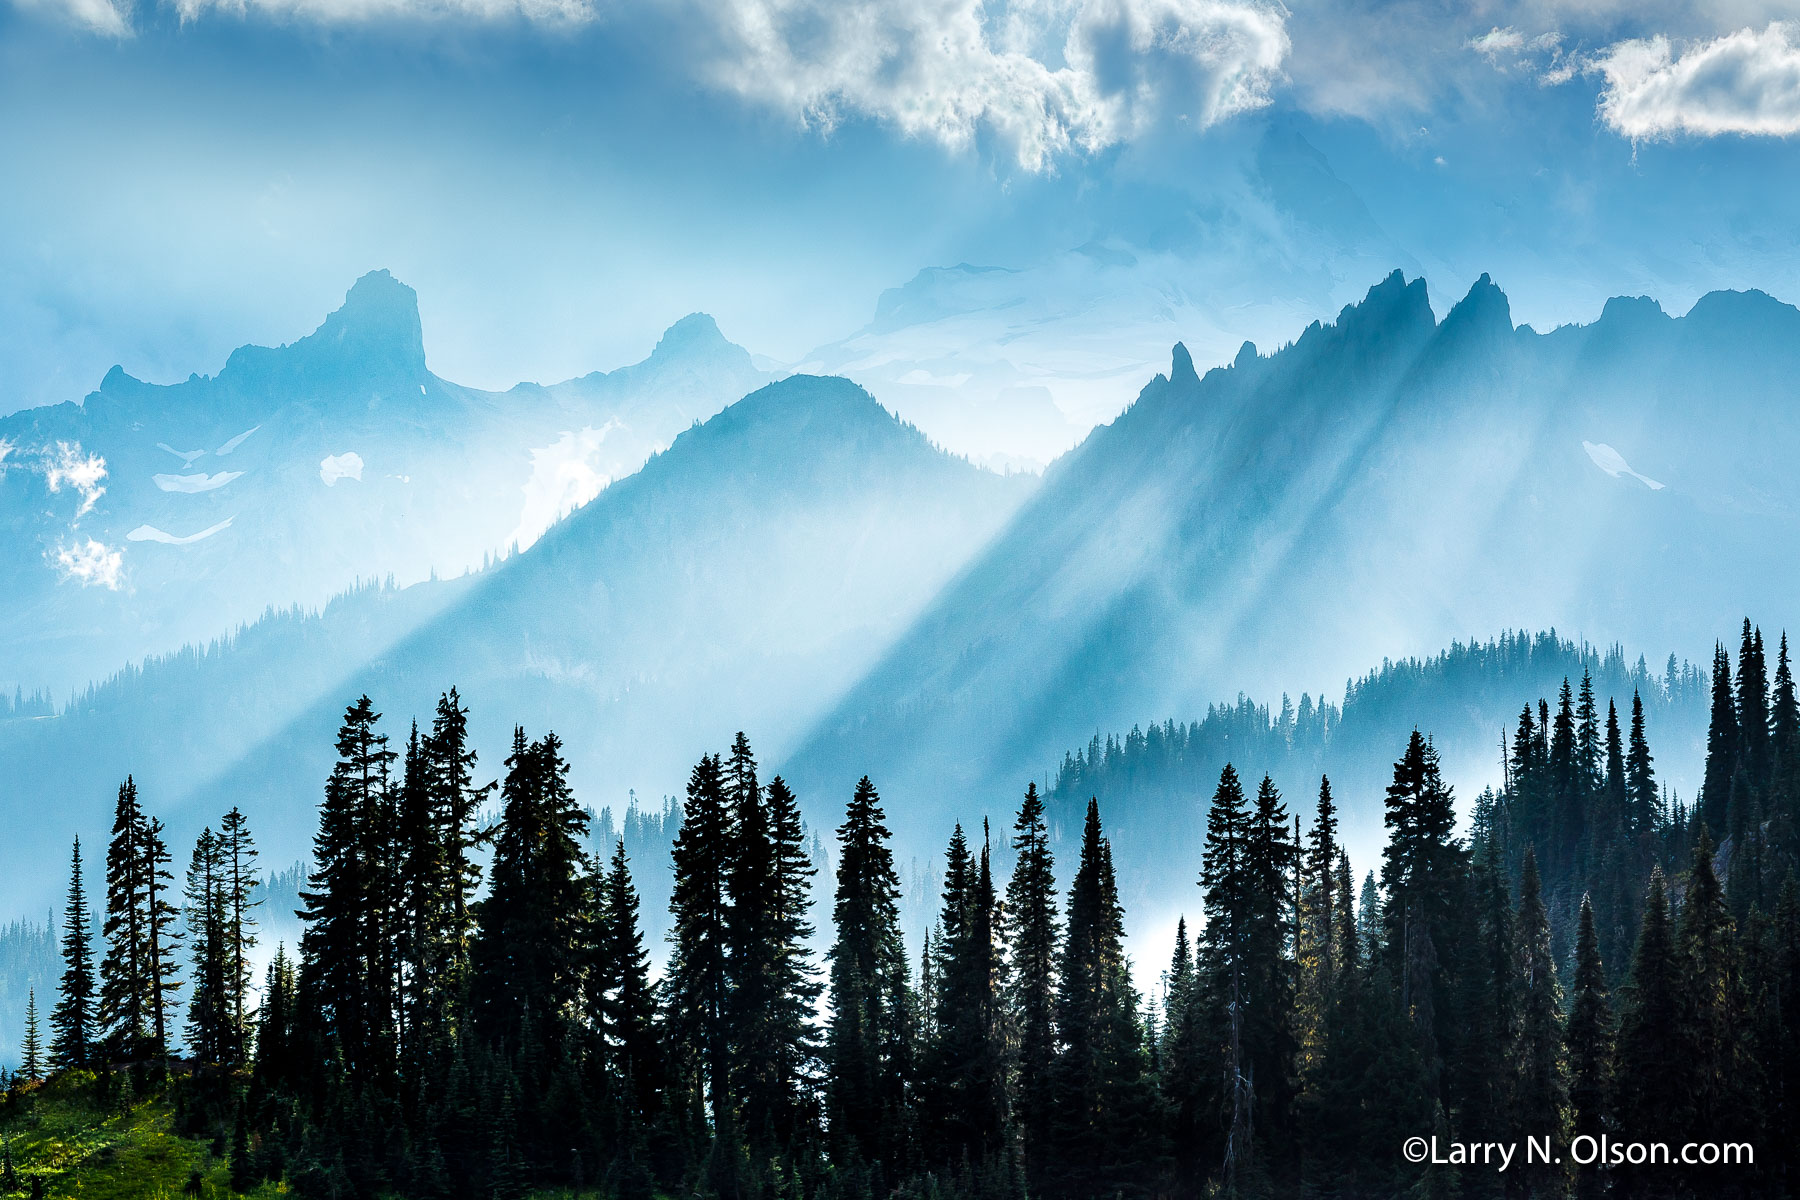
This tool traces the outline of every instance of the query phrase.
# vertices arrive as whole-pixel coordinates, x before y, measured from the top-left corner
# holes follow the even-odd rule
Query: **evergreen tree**
[[[310,889],[301,891],[303,931],[300,950],[298,1021],[350,1070],[371,1079],[386,1072],[392,1023],[391,982],[383,968],[391,953],[392,914],[387,905],[387,882],[380,877],[390,859],[392,806],[390,770],[396,756],[376,726],[380,718],[366,694],[348,708],[337,738],[338,759],[328,780],[315,839]]]
[[[234,1041],[234,1023],[227,976],[233,965],[225,937],[229,903],[222,877],[219,840],[209,827],[197,838],[186,879],[186,907],[192,986],[188,1002],[186,1044],[189,1057],[202,1062],[217,1063],[226,1060]]]
[[[942,899],[937,956],[937,983],[929,1055],[923,1069],[929,1103],[924,1118],[938,1161],[951,1165],[964,1160],[980,1163],[1000,1151],[1007,1118],[1006,1059],[1001,1004],[1002,984],[997,895],[992,880],[989,848],[984,841],[979,858],[971,855],[959,824],[950,844]]]
[[[1383,912],[1383,960],[1399,990],[1402,1008],[1413,1024],[1422,1060],[1435,1082],[1455,1026],[1439,1023],[1436,1011],[1451,972],[1447,960],[1455,951],[1454,934],[1461,886],[1466,873],[1466,851],[1454,837],[1455,817],[1452,791],[1442,780],[1435,749],[1415,729],[1387,790],[1385,823],[1391,834],[1383,853],[1382,887],[1386,900]],[[1564,688],[1566,717],[1568,689]]]
[[[1613,1019],[1591,906],[1584,897],[1579,916],[1573,998],[1569,1013],[1565,1038],[1569,1075],[1569,1096],[1572,1134],[1598,1137],[1611,1131],[1613,1048]],[[1599,1172],[1585,1171],[1579,1176],[1579,1191],[1584,1195],[1599,1195],[1601,1184]]]
[[[731,940],[728,880],[733,867],[734,827],[719,757],[703,756],[690,775],[682,824],[673,849],[674,879],[670,905],[672,950],[664,986],[670,1030],[688,1086],[710,1104],[714,1126],[733,1127],[729,946]]]
[[[108,948],[100,964],[99,1023],[110,1053],[133,1059],[145,1051],[151,1032],[151,983],[148,882],[146,875],[146,837],[148,828],[133,779],[128,777],[118,792],[111,838],[106,857],[106,914],[102,932]]]
[[[601,885],[605,921],[597,924],[599,937],[591,958],[590,979],[599,984],[593,1007],[604,1042],[608,1065],[613,1076],[627,1085],[639,1120],[660,1109],[663,1066],[655,1019],[655,995],[640,923],[639,898],[630,874],[623,839],[619,839]]]
[[[50,1064],[58,1070],[88,1066],[95,1056],[95,1042],[99,1032],[96,1008],[96,982],[93,967],[90,918],[83,881],[80,841],[76,838],[72,852],[70,881],[65,904],[61,955],[64,967],[59,986],[59,998],[51,1016]]]
[[[26,1011],[25,1032],[21,1048],[21,1059],[20,1074],[27,1080],[41,1080],[45,1072],[44,1048],[40,1032],[38,1012],[35,1000],[35,988],[28,989],[28,1001]]]
[[[1786,635],[1783,631],[1779,643],[1770,714],[1770,810],[1784,820],[1790,839],[1798,822],[1796,809],[1800,806],[1800,707],[1789,657]]]
[[[249,996],[253,981],[252,951],[258,943],[254,910],[262,902],[254,896],[260,884],[255,866],[258,855],[245,815],[235,806],[222,817],[217,841],[220,881],[223,897],[221,915],[223,960],[224,1002],[229,1018],[226,1035],[220,1049],[223,1062],[240,1066],[249,1060],[252,1015]]]
[[[1726,828],[1732,779],[1736,769],[1740,740],[1735,699],[1733,695],[1730,662],[1722,645],[1716,645],[1712,674],[1712,704],[1702,787],[1697,803],[1699,818],[1713,828]]]
[[[1143,1036],[1123,943],[1123,912],[1119,903],[1110,847],[1103,837],[1097,801],[1090,799],[1084,824],[1080,857],[1067,902],[1067,920],[1056,997],[1056,1024],[1062,1046],[1055,1069],[1055,1119],[1058,1168],[1051,1175],[1053,1192],[1074,1196],[1107,1194],[1140,1184],[1144,1164],[1139,1161],[1149,1129]]]
[[[586,861],[581,848],[590,822],[568,785],[568,766],[554,731],[527,745],[520,730],[515,732],[515,752],[507,761],[508,772],[501,791],[504,805],[494,842],[490,891],[476,909],[478,932],[472,949],[471,990],[476,1023],[491,1043],[510,1047],[522,1064],[535,1055],[548,1071],[566,1048],[580,989],[580,969],[586,945]],[[548,1079],[534,1078],[520,1066],[520,1085],[540,1089]]]
[[[1761,634],[1746,617],[1743,627],[1737,679],[1736,705],[1738,710],[1739,756],[1748,774],[1750,785],[1759,799],[1766,794],[1771,777],[1769,691],[1765,657]]]
[[[1752,1066],[1742,1054],[1742,1012],[1736,932],[1713,867],[1714,847],[1704,823],[1696,838],[1676,944],[1680,964],[1683,1014],[1687,1029],[1687,1053],[1680,1059],[1688,1068],[1683,1095],[1693,1105],[1694,1133],[1725,1135],[1744,1131],[1746,1118],[1743,1102]]]
[[[807,943],[814,931],[806,918],[814,869],[805,851],[803,827],[796,798],[779,776],[765,790],[757,784],[755,760],[741,731],[733,744],[727,772],[727,789],[736,835],[726,878],[731,904],[728,914],[730,1013],[738,1099],[755,1124],[745,1131],[764,1146],[788,1148],[812,1122],[808,1107],[808,1084],[816,1052],[811,1015],[820,990],[808,960]]]
[[[1056,947],[1058,928],[1053,860],[1043,802],[1034,783],[1028,785],[1014,824],[1012,844],[1016,857],[1005,900],[1010,944],[1010,1006],[1017,1039],[1014,1111],[1024,1140],[1027,1180],[1034,1182],[1041,1178],[1052,1113],[1052,1074],[1056,1049],[1053,1016]]]
[[[1656,827],[1660,808],[1658,792],[1653,770],[1653,760],[1645,735],[1643,703],[1635,690],[1633,696],[1626,772],[1631,816],[1630,831],[1637,836],[1651,831]]]
[[[1561,992],[1554,967],[1548,915],[1541,896],[1540,878],[1534,854],[1528,849],[1524,860],[1516,922],[1519,944],[1521,1014],[1515,1059],[1516,1076],[1513,1112],[1520,1128],[1543,1131],[1557,1147],[1567,1145],[1568,1088],[1562,1029]],[[1556,1195],[1567,1172],[1562,1163],[1527,1161],[1519,1167],[1533,1194]]]
[[[174,994],[182,989],[177,951],[181,936],[177,926],[181,911],[169,898],[173,883],[169,852],[164,838],[165,828],[161,820],[152,818],[144,829],[142,847],[142,876],[145,884],[146,918],[144,927],[151,1041],[147,1050],[156,1059],[166,1059],[170,1053],[169,1027]]]
[[[1624,990],[1617,1045],[1616,1108],[1618,1126],[1639,1141],[1671,1140],[1697,1132],[1689,1126],[1692,1111],[1685,1058],[1691,1051],[1684,1018],[1684,982],[1661,871],[1652,874],[1629,978]],[[1648,1187],[1655,1184],[1653,1167],[1624,1173],[1622,1187],[1636,1180]]]
[[[1293,1074],[1297,1043],[1293,1026],[1294,982],[1288,951],[1293,934],[1292,881],[1298,858],[1298,846],[1289,836],[1291,829],[1284,803],[1271,778],[1263,776],[1246,830],[1245,851],[1248,915],[1245,945],[1245,1019],[1242,1026],[1245,1061],[1255,1092],[1254,1127],[1266,1138],[1283,1141],[1288,1130],[1294,1087]]]
[[[904,1100],[912,1075],[913,1004],[898,920],[899,879],[895,871],[878,793],[866,776],[859,781],[838,832],[840,847],[833,917],[836,934],[830,953],[827,1053],[831,1071],[827,1094],[831,1133],[840,1159],[896,1165],[906,1143]]]

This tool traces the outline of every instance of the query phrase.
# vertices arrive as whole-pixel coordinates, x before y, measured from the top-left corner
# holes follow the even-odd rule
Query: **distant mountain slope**
[[[1708,295],[1677,320],[1647,301],[1613,301],[1594,324],[1542,334],[1512,325],[1505,296],[1485,277],[1438,323],[1422,282],[1394,274],[1330,325],[1312,324],[1293,344],[1266,358],[1247,345],[1232,365],[1198,376],[1184,347],[1128,411],[1055,465],[1022,513],[814,734],[789,766],[795,778],[832,791],[870,770],[902,805],[979,792],[1006,795],[1097,729],[1123,729],[1143,713],[1199,713],[1219,695],[1333,690],[1368,663],[1502,628],[1550,628],[1704,660],[1706,631],[1732,627],[1746,610],[1781,625],[1794,614],[1800,567],[1788,552],[1799,533],[1800,312],[1759,293]],[[1485,748],[1445,747],[1452,756],[1484,755]]]
[[[0,685],[68,691],[130,659],[217,635],[273,604],[318,603],[360,579],[416,580],[463,571],[514,541],[530,542],[559,515],[637,467],[686,428],[767,381],[744,350],[724,340],[709,317],[695,315],[673,326],[644,363],[547,387],[525,384],[503,394],[476,391],[436,377],[426,365],[415,293],[383,271],[364,276],[317,331],[285,347],[241,347],[218,374],[163,387],[136,380],[115,367],[83,403],[25,410],[0,419],[0,567],[16,584],[0,614]]]
[[[439,691],[456,684],[471,707],[486,774],[499,773],[514,722],[563,735],[582,801],[623,812],[628,791],[678,791],[693,761],[746,728],[766,758],[779,757],[850,686],[1009,517],[1037,480],[994,475],[940,452],[847,380],[797,376],[759,390],[698,427],[515,557],[471,577],[348,596],[318,617],[272,617],[212,652],[184,654],[117,678],[59,717],[0,723],[0,754],[12,765],[0,783],[0,812],[23,813],[43,795],[61,798],[55,820],[19,824],[21,857],[36,856],[42,870],[19,869],[1,885],[0,900],[47,895],[64,844],[77,828],[99,835],[116,782],[134,771],[146,803],[186,836],[232,803],[242,803],[273,862],[303,854],[344,704],[366,690],[386,714],[388,733],[403,740],[409,715],[427,719]]]

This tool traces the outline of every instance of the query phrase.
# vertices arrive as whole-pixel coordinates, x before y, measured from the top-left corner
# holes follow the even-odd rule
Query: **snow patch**
[[[260,424],[232,438],[218,448],[214,453],[219,456],[227,456],[240,446],[243,442],[260,429]]]
[[[1612,477],[1628,476],[1639,481],[1652,491],[1661,490],[1666,486],[1631,469],[1627,461],[1616,449],[1605,443],[1594,443],[1584,440],[1581,445],[1590,459],[1598,468]]]
[[[235,518],[230,517],[208,528],[194,534],[183,536],[174,535],[147,524],[139,526],[126,534],[127,540],[137,542],[147,541],[176,546],[191,544],[208,538],[230,526]]]
[[[360,455],[353,451],[338,455],[328,456],[321,460],[319,471],[320,478],[326,486],[333,486],[341,479],[347,478],[356,481],[361,482],[364,461]]]
[[[190,467],[195,460],[207,452],[203,449],[188,451],[177,450],[165,442],[158,442],[157,447],[182,460],[184,467]]]
[[[105,460],[100,455],[83,453],[80,444],[58,441],[54,451],[45,456],[44,471],[46,484],[50,492],[57,493],[66,485],[80,493],[81,501],[75,516],[76,522],[89,513],[105,490],[101,482],[107,475]]]
[[[532,473],[522,488],[526,498],[518,525],[508,541],[521,549],[530,545],[558,520],[595,497],[610,481],[610,476],[598,470],[601,445],[611,431],[622,426],[617,420],[609,420],[600,428],[585,427],[578,432],[565,431],[551,446],[531,449]]]
[[[54,562],[64,580],[74,580],[84,587],[98,586],[117,591],[122,583],[122,551],[110,548],[95,539],[89,538],[72,546],[60,546],[56,552]]]
[[[208,475],[204,472],[188,475],[157,474],[152,477],[153,482],[161,491],[191,494],[208,492],[224,486],[241,476],[244,472],[236,471]]]

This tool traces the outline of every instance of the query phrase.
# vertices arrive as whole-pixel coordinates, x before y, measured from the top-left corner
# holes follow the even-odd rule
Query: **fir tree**
[[[673,848],[674,880],[670,904],[672,952],[664,985],[670,1031],[690,1087],[710,1104],[714,1125],[730,1128],[733,1122],[729,948],[731,939],[728,882],[732,868],[734,829],[719,757],[705,755],[691,772],[680,831]]]
[[[1652,831],[1656,827],[1660,808],[1658,792],[1653,770],[1653,760],[1645,735],[1644,712],[1641,698],[1635,690],[1633,696],[1627,763],[1627,787],[1632,818],[1630,828],[1632,834],[1639,835]]]
[[[1703,781],[1697,804],[1700,819],[1715,828],[1726,828],[1732,779],[1736,769],[1740,740],[1735,699],[1733,695],[1730,662],[1722,645],[1716,645],[1712,673],[1712,704]]]
[[[1616,1104],[1618,1126],[1640,1141],[1668,1140],[1690,1132],[1691,1099],[1685,1077],[1689,1047],[1684,1018],[1684,981],[1675,941],[1662,873],[1658,869],[1652,874],[1629,978],[1624,990],[1617,1045]]]
[[[229,901],[222,878],[219,841],[210,828],[206,828],[196,841],[186,880],[186,907],[192,986],[188,1002],[186,1042],[188,1056],[202,1062],[218,1063],[226,1060],[236,1039],[227,976],[233,965],[225,939]]]
[[[1014,824],[1015,865],[1006,892],[1010,961],[1010,1006],[1018,1040],[1014,1108],[1025,1146],[1027,1180],[1037,1181],[1041,1176],[1052,1116],[1052,1073],[1056,1048],[1053,1015],[1056,946],[1058,931],[1053,858],[1042,800],[1034,783],[1028,785]]]
[[[222,931],[224,1003],[230,1019],[221,1049],[222,1061],[239,1066],[249,1059],[252,1015],[249,996],[253,981],[252,951],[258,943],[254,910],[262,902],[254,896],[260,884],[256,867],[258,855],[245,815],[235,806],[222,817],[217,842],[220,880],[223,898],[221,915]]]
[[[28,989],[28,1000],[26,1011],[25,1032],[21,1048],[21,1059],[20,1074],[27,1080],[41,1080],[45,1072],[44,1048],[40,1032],[38,1011],[35,1000],[35,988]]]
[[[899,879],[895,871],[878,793],[866,776],[859,781],[838,832],[840,848],[833,916],[836,935],[830,953],[827,1055],[831,1070],[828,1095],[830,1126],[840,1159],[897,1164],[905,1144],[904,1099],[912,1074],[913,1003],[898,922]]]
[[[142,875],[145,886],[145,963],[148,991],[147,1000],[150,1029],[149,1053],[156,1059],[166,1059],[170,1053],[169,1028],[175,993],[182,989],[178,952],[181,936],[177,924],[182,912],[169,898],[173,883],[169,852],[164,838],[165,828],[161,820],[152,818],[144,829],[142,847]]]
[[[133,779],[128,777],[119,789],[112,832],[106,858],[106,914],[102,932],[108,948],[100,964],[99,1024],[111,1053],[134,1059],[145,1050],[151,1034],[151,984],[148,882],[146,876],[146,846],[147,824]]]
[[[1548,916],[1542,897],[1535,855],[1528,849],[1524,861],[1516,923],[1519,945],[1521,1012],[1515,1060],[1516,1076],[1513,1113],[1521,1128],[1543,1130],[1556,1146],[1567,1145],[1567,1065],[1563,1047],[1561,993],[1554,966]],[[1530,1161],[1520,1165],[1523,1178],[1536,1194],[1555,1195],[1567,1170],[1561,1163]]]
[[[1591,906],[1584,897],[1580,912],[1576,946],[1576,969],[1573,983],[1574,992],[1567,1023],[1565,1043],[1569,1070],[1569,1096],[1572,1134],[1599,1137],[1611,1130],[1613,1050],[1613,1019]],[[1600,1180],[1597,1172],[1583,1172],[1577,1182],[1583,1195],[1599,1194]]]
[[[65,904],[61,955],[64,967],[59,986],[59,998],[51,1016],[50,1064],[57,1069],[81,1068],[93,1061],[97,1036],[96,987],[92,955],[90,916],[83,882],[80,840],[76,838],[72,852],[70,881]]]
[[[600,935],[591,959],[590,978],[599,985],[594,1008],[612,1076],[627,1085],[639,1120],[660,1109],[663,1066],[655,1019],[655,996],[640,921],[639,898],[632,880],[622,838],[616,842],[610,865],[601,883],[605,921],[596,925]]]

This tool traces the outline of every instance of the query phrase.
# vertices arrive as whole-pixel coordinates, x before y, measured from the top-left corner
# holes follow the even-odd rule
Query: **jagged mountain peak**
[[[1176,342],[1173,347],[1171,368],[1169,376],[1170,382],[1180,386],[1188,386],[1198,383],[1198,375],[1191,354],[1183,342]]]
[[[361,377],[423,377],[426,372],[422,327],[416,292],[383,268],[364,274],[349,288],[344,301],[314,332],[276,350],[249,345],[232,353],[221,375],[289,367],[313,375],[354,374]]]

